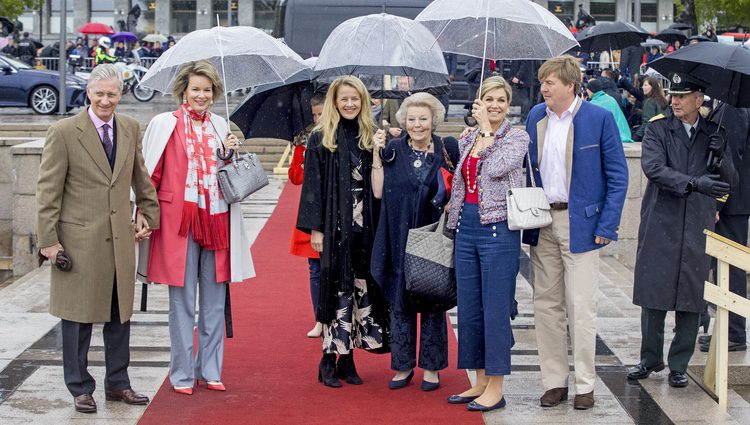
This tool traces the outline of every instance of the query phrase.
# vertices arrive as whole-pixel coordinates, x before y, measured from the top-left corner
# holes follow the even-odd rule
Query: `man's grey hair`
[[[405,128],[406,123],[405,122],[408,108],[416,106],[419,107],[426,107],[430,109],[432,114],[432,128],[433,132],[444,120],[445,108],[433,95],[423,92],[419,92],[407,97],[402,103],[396,114],[396,120]]]
[[[92,87],[97,81],[104,80],[117,80],[120,92],[122,92],[123,88],[123,82],[119,72],[115,65],[111,64],[101,64],[94,67],[92,71],[88,80],[87,87]]]

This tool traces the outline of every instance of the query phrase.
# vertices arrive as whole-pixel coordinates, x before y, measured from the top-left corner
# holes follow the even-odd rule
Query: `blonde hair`
[[[510,105],[512,101],[512,90],[510,86],[504,78],[500,76],[493,76],[488,78],[483,81],[481,89],[477,91],[477,96],[480,100],[491,91],[498,89],[502,89],[505,91],[507,98],[507,104]]]
[[[181,66],[175,78],[172,89],[172,94],[180,105],[183,103],[183,94],[187,88],[191,76],[197,75],[206,77],[211,81],[212,85],[213,98],[218,98],[223,92],[223,84],[214,66],[209,62],[205,60],[201,60],[187,63]]]
[[[578,94],[580,90],[582,77],[579,63],[572,55],[561,55],[548,60],[538,69],[538,79],[541,82],[553,74],[565,85],[574,84],[574,95]]]
[[[359,140],[359,147],[363,150],[372,151],[372,139],[374,132],[375,124],[372,114],[369,94],[363,82],[358,78],[354,76],[344,76],[338,78],[332,82],[327,92],[321,116],[319,121],[314,130],[323,132],[322,145],[330,151],[335,152],[337,148],[336,131],[341,118],[340,114],[337,107],[337,97],[339,88],[345,85],[354,88],[360,97],[361,103],[361,108],[357,118],[359,126],[358,138]]]
[[[404,99],[396,114],[396,120],[400,123],[405,123],[408,109],[412,107],[425,107],[431,110],[432,118],[432,130],[434,130],[444,121],[445,110],[444,106],[431,94],[420,92],[421,93],[416,93]]]

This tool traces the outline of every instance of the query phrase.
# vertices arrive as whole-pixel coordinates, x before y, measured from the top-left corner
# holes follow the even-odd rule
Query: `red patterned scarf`
[[[210,250],[227,249],[229,245],[228,238],[229,222],[228,205],[224,200],[218,185],[217,176],[219,161],[217,154],[218,144],[222,142],[208,131],[210,120],[210,113],[198,114],[186,102],[182,105],[184,121],[186,146],[188,159],[188,169],[185,190],[183,212],[179,235],[187,236],[190,231],[194,240],[204,248]],[[200,132],[193,127],[195,122],[200,123]]]

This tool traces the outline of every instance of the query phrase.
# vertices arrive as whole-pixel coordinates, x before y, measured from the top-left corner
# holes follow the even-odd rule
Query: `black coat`
[[[639,46],[630,46],[622,49],[620,60],[620,68],[624,73],[627,69],[627,75],[631,78],[640,73],[640,68],[643,58],[643,48]]]
[[[692,177],[707,174],[709,135],[717,131],[718,125],[700,118],[695,139],[691,142],[681,122],[674,115],[649,123],[642,144],[642,167],[648,181],[642,202],[638,245],[634,276],[634,304],[651,309],[697,313],[703,311],[703,292],[704,282],[708,275],[709,258],[705,253],[705,240],[704,229],[714,230],[717,200],[695,191],[688,192],[689,182]],[[729,155],[725,155],[720,168],[721,179],[732,185],[736,184],[736,173]]]
[[[443,152],[443,144],[453,167],[457,164],[459,157],[458,141],[451,137],[442,139],[433,134],[434,158],[424,182],[420,184],[414,172],[411,150],[407,143],[407,135],[388,142],[383,154],[384,158],[391,158],[395,152],[395,157],[391,163],[384,162],[384,183],[379,222],[372,254],[371,268],[372,274],[383,290],[392,307],[402,311],[407,311],[409,306],[404,296],[405,283],[404,276],[404,261],[407,238],[409,229],[421,227],[438,221],[449,199],[444,186],[441,168],[453,169],[447,165]]]
[[[316,316],[319,322],[327,323],[335,318],[335,301],[338,292],[353,292],[354,266],[368,270],[374,233],[373,210],[373,201],[370,181],[372,161],[372,154],[364,150],[360,157],[362,161],[363,193],[364,197],[362,243],[366,258],[353,258],[352,242],[354,237],[352,229],[353,212],[351,193],[351,177],[350,158],[351,146],[356,146],[357,122],[341,119],[336,135],[337,147],[336,151],[332,152],[322,145],[322,132],[316,131],[309,137],[304,166],[305,171],[296,228],[307,233],[315,230],[324,233],[324,244],[321,256],[321,269],[318,310]]]
[[[733,163],[738,173],[738,184],[733,190],[721,212],[722,215],[750,215],[750,108],[737,108],[724,104],[714,110],[710,118],[712,122],[718,124],[723,110],[724,114],[721,120],[727,139],[727,154],[731,155]]]

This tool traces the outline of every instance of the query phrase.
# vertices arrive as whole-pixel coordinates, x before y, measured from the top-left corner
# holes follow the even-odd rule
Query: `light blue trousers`
[[[184,283],[184,287],[170,286],[169,291],[170,308],[169,313],[169,330],[171,342],[170,379],[172,385],[180,387],[193,387],[196,379],[211,381],[221,381],[224,341],[224,312],[226,288],[225,283],[216,283],[216,269],[214,251],[205,250],[189,236]],[[197,353],[194,353],[194,334],[196,294],[199,296],[198,343]]]

